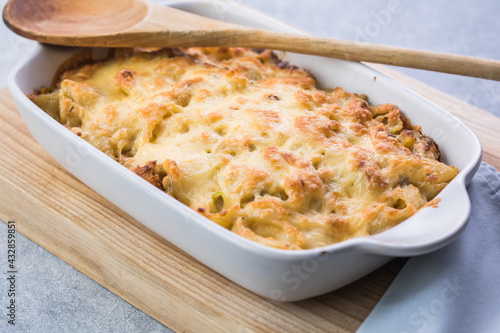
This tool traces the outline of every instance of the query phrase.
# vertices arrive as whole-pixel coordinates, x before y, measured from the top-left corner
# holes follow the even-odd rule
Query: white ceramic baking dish
[[[440,194],[441,201],[438,208],[426,208],[396,227],[374,236],[357,238],[318,249],[295,251],[287,251],[267,247],[243,238],[201,216],[115,162],[59,124],[30,101],[25,95],[42,86],[47,86],[60,63],[77,49],[40,45],[33,54],[14,68],[9,79],[9,88],[20,112],[34,137],[49,154],[76,177],[149,228],[176,246],[229,279],[256,293],[276,300],[289,301],[299,300],[328,292],[345,285],[371,272],[396,256],[415,256],[433,251],[452,241],[466,225],[471,207],[465,187],[480,164],[482,151],[478,139],[465,125],[447,112],[392,80],[360,63],[293,54],[286,55],[290,62],[311,72],[323,87],[341,86],[352,92],[367,94],[372,104],[393,103],[400,107],[414,123],[422,125],[424,133],[435,138],[441,150],[444,162],[457,166],[461,172]],[[221,20],[273,30],[296,33],[302,32],[259,12],[231,2],[207,1],[170,1],[169,4],[180,9]]]

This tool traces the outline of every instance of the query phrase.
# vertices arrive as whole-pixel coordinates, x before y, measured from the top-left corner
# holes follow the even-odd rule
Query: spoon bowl
[[[148,13],[148,6],[145,2],[130,0],[113,1],[91,0],[80,1],[56,0],[28,0],[24,1],[12,1],[8,3],[4,11],[4,19],[7,25],[15,32],[26,37],[36,39],[45,36],[81,36],[93,34],[99,35],[117,33],[128,29],[144,20]]]
[[[399,47],[280,33],[247,27],[211,19],[153,3],[146,0],[87,0],[81,1],[59,0],[9,0],[4,9],[3,18],[7,26],[19,35],[48,44],[88,47],[181,47],[204,46],[264,48],[330,57],[355,61],[363,61],[422,69],[483,78],[500,81],[500,61],[435,52],[415,50]]]

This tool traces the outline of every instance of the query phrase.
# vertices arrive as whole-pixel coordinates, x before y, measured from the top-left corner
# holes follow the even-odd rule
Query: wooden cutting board
[[[3,149],[0,159],[0,218],[4,221],[15,220],[18,231],[122,298],[175,331],[188,332],[354,332],[368,315],[404,264],[405,259],[397,259],[364,278],[341,289],[319,297],[294,303],[274,302],[255,295],[229,281],[179,250],[149,230],[80,182],[60,166],[34,141],[20,117],[6,88],[0,88],[0,145]],[[473,129],[483,143],[485,160],[500,170],[500,119],[481,110],[382,66],[373,66],[455,114]]]

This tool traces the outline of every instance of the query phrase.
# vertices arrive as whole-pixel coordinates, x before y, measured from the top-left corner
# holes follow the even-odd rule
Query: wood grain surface
[[[255,295],[234,284],[176,248],[146,228],[80,182],[60,166],[34,141],[16,110],[8,91],[0,87],[0,143],[3,149],[0,159],[0,216],[3,221],[16,220],[18,231],[122,298],[175,331],[186,332],[354,332],[374,307],[403,265],[406,259],[396,259],[373,273],[341,289],[319,297],[294,303],[274,302]],[[473,129],[483,143],[485,161],[500,169],[500,132],[500,118],[494,116],[384,67],[374,66],[455,114]]]

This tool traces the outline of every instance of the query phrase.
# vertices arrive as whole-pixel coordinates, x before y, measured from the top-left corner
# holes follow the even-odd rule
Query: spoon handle
[[[397,66],[415,68],[487,79],[500,81],[500,61],[467,56],[411,49],[401,47],[366,43],[343,40],[313,37],[270,32],[263,32],[247,36],[249,41],[241,41],[241,44],[246,44],[250,47],[270,48],[274,49],[336,58],[355,61],[363,61]]]
[[[198,46],[240,47],[263,48],[336,58],[354,61],[361,61],[420,69],[460,75],[500,81],[500,61],[461,55],[411,49],[401,47],[366,43],[335,39],[322,38],[309,35],[298,35],[261,30],[232,25],[220,27],[221,29],[194,31],[188,33],[171,31],[162,38],[157,36],[153,39],[140,32],[134,39],[136,44],[148,44],[146,46],[181,46],[185,47]],[[112,46],[129,46],[134,43],[128,39],[125,44]],[[115,39],[115,43],[107,43],[108,47],[119,41]]]
[[[173,46],[222,46],[229,47],[236,46],[258,48],[263,48],[322,56],[355,61],[362,61],[448,73],[500,81],[500,61],[460,55],[411,49],[401,47],[358,42],[335,39],[322,38],[310,35],[300,35],[262,30],[215,20],[176,10],[174,16],[172,9],[159,6],[155,10],[148,21],[133,28],[141,37],[136,39],[136,43],[148,40],[148,35],[141,32],[154,30],[163,25],[167,15],[177,29],[170,29],[164,38],[156,38],[156,41],[165,42]],[[187,22],[198,22],[194,27]],[[158,33],[166,33],[159,28]]]

